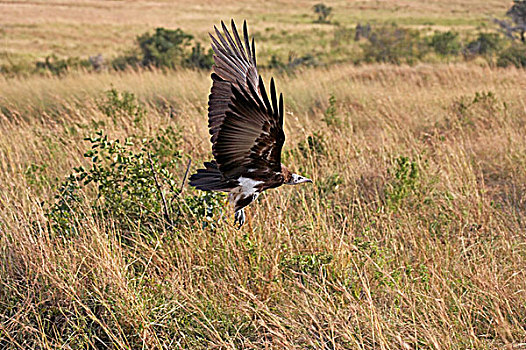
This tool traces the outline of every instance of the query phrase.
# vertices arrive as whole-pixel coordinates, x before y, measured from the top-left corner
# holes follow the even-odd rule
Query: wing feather
[[[270,85],[270,99],[262,79],[257,72],[254,38],[250,44],[246,20],[243,24],[243,40],[240,36],[233,20],[231,26],[231,31],[221,22],[222,33],[214,25],[215,35],[210,34],[214,56],[214,62],[212,78],[213,82],[209,102],[209,126],[213,148],[213,153],[220,171],[226,176],[237,176],[246,171],[255,169],[261,174],[281,171],[281,151],[285,138],[283,131],[283,102],[281,94],[278,107],[276,88],[272,78]]]

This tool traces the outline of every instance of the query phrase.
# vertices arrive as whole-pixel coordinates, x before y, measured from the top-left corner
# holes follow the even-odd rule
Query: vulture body
[[[281,162],[281,153],[285,138],[283,123],[284,110],[282,93],[278,99],[273,78],[270,83],[270,99],[267,93],[262,78],[258,75],[256,61],[254,39],[250,44],[246,23],[243,24],[243,42],[232,19],[232,35],[222,21],[221,23],[224,35],[214,26],[216,37],[210,34],[214,56],[212,79],[213,83],[209,97],[208,122],[214,160],[204,163],[204,169],[200,169],[190,177],[190,185],[205,191],[217,191],[229,193],[229,201],[234,204],[235,222],[242,226],[245,221],[244,207],[250,204],[265,190],[287,184],[293,185],[313,181],[300,175],[291,173]]]

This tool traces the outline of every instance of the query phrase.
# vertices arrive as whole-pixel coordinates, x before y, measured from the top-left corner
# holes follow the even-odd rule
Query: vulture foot
[[[241,210],[236,211],[234,216],[235,218],[234,224],[239,224],[238,228],[241,228],[245,222],[245,214],[243,209],[239,209]]]

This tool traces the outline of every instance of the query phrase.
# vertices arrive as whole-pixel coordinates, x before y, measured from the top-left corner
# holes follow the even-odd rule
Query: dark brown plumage
[[[282,94],[278,98],[273,78],[270,83],[270,100],[267,94],[265,86],[257,71],[254,40],[250,44],[246,22],[243,25],[243,42],[238,33],[234,21],[232,21],[232,35],[222,21],[223,36],[215,26],[216,39],[211,33],[212,46],[214,53],[214,63],[212,77],[213,83],[209,97],[208,124],[211,136],[212,150],[215,160],[204,164],[206,169],[201,169],[190,177],[190,185],[202,190],[228,192],[230,201],[234,203],[236,214],[236,220],[241,226],[244,222],[244,207],[252,202],[264,190],[280,186],[285,183],[296,184],[311,180],[290,172],[281,162],[281,152],[285,139],[283,128],[283,119],[284,111]]]

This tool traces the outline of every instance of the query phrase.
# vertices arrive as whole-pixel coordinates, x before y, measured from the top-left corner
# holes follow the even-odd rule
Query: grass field
[[[312,11],[313,1],[275,1],[262,3],[258,1],[219,1],[210,3],[197,1],[106,1],[84,0],[74,1],[48,0],[42,1],[0,1],[0,64],[19,63],[31,65],[37,60],[53,54],[63,57],[79,56],[84,58],[101,53],[107,58],[120,54],[132,47],[137,36],[156,27],[180,28],[207,44],[209,39],[207,33],[222,20],[233,18],[240,23],[244,18],[249,22],[251,33],[257,36],[260,62],[266,63],[272,53],[285,58],[291,50],[299,54],[328,50],[329,43],[321,44],[331,39],[334,26],[311,23],[316,17]],[[396,22],[401,25],[421,28],[440,29],[452,28],[461,31],[487,26],[490,17],[502,17],[510,4],[496,0],[481,2],[472,0],[456,1],[450,0],[414,1],[333,1],[327,4],[333,7],[332,20],[339,23],[342,27],[355,26],[357,22],[386,23]]]
[[[90,160],[83,156],[91,144],[83,138],[103,129],[111,140],[137,136],[132,152],[141,152],[139,138],[154,138],[170,127],[177,131],[172,144],[182,155],[172,173],[177,186],[182,183],[188,159],[192,159],[191,172],[211,157],[206,112],[210,81],[209,72],[191,70],[84,73],[75,71],[63,77],[0,78],[0,349],[207,349],[520,349],[526,347],[526,71],[492,68],[471,63],[406,65],[336,65],[299,70],[291,76],[263,70],[266,82],[273,75],[286,100],[284,163],[314,180],[314,184],[267,191],[247,211],[248,222],[240,231],[233,226],[233,210],[219,197],[210,220],[193,210],[180,210],[173,226],[158,223],[146,229],[141,221],[128,223],[126,213],[119,217],[110,212],[100,213],[89,204],[96,192],[95,186],[82,187],[77,193],[83,204],[71,209],[68,230],[56,229],[49,214],[63,181],[79,166],[90,167]],[[41,57],[51,52],[76,55],[120,52],[138,34],[155,26],[180,27],[202,37],[220,18],[247,18],[255,33],[271,28],[299,31],[325,26],[310,23],[312,2],[281,2],[243,7],[236,2],[205,4],[161,2],[59,2],[0,2],[0,15],[6,52],[15,57]],[[476,26],[489,13],[503,13],[508,5],[498,1],[404,1],[330,2],[337,10],[334,19],[352,26],[357,20],[398,21],[407,25]],[[145,113],[139,121],[133,112],[111,117],[101,108],[109,89],[132,92]],[[186,186],[174,202],[203,209],[198,192]],[[278,35],[257,45],[264,52],[280,46]]]

